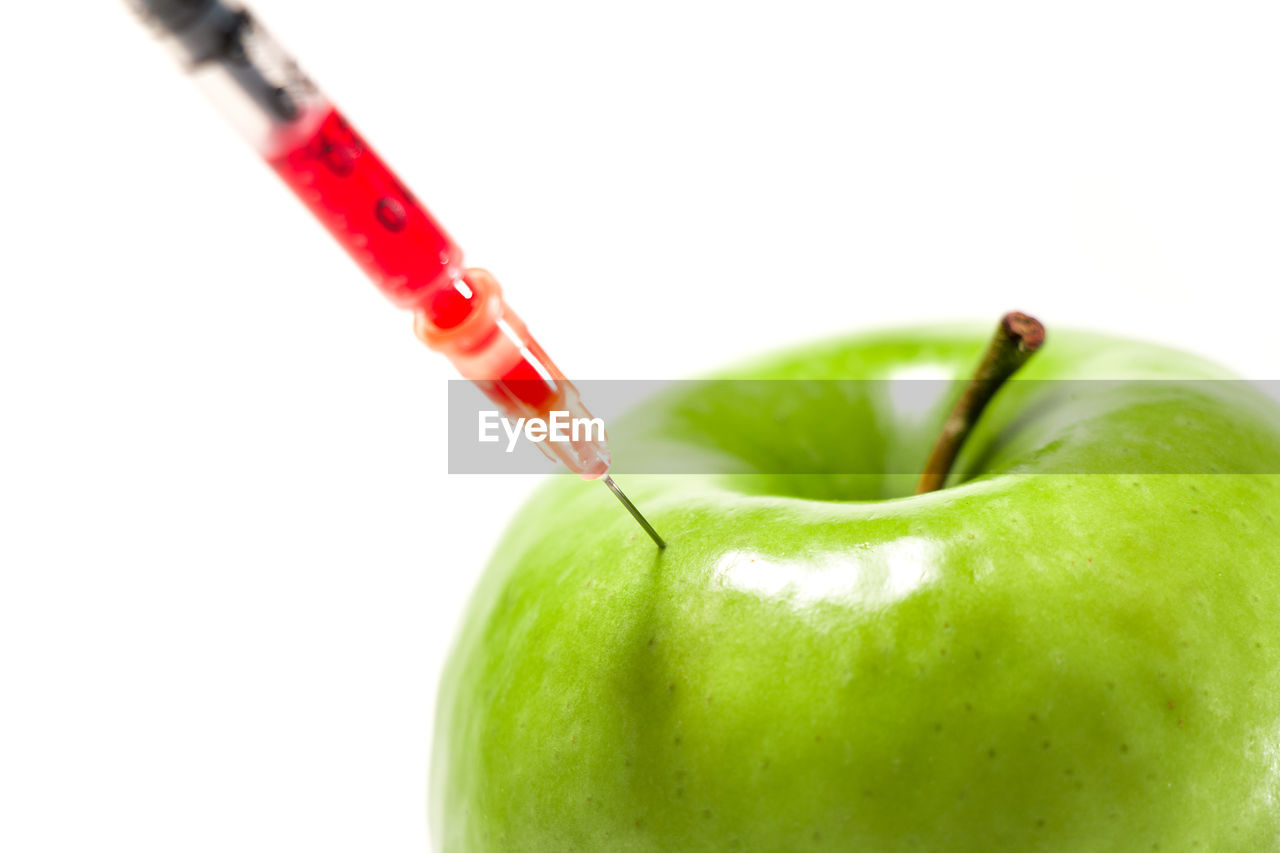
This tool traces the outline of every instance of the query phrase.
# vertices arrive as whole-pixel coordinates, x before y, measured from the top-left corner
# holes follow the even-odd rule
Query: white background
[[[388,306],[115,2],[14,3],[0,39],[4,167],[0,191],[0,850],[424,850],[427,763],[435,685],[464,601],[503,526],[532,480],[448,477],[442,429],[448,364],[415,342],[407,318]],[[1274,314],[1280,266],[1280,22],[1265,3],[548,2],[260,0],[256,11],[467,249],[469,261],[493,269],[536,335],[568,373],[579,378],[686,378],[752,353],[847,330],[940,320],[992,321],[1011,307],[1035,312],[1051,327],[1093,327],[1183,346],[1218,359],[1251,378],[1280,378]]]

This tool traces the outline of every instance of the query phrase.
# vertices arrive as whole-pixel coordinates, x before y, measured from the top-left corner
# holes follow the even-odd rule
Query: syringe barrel
[[[434,218],[336,110],[245,7],[232,0],[131,0],[136,9],[160,32],[167,45],[210,99],[264,158],[393,304],[405,309],[432,312],[432,299],[462,273],[462,252]]]
[[[462,253],[440,225],[242,5],[233,0],[129,0],[153,26],[206,93],[382,291],[397,306],[414,312],[416,332],[425,343],[443,354],[508,416],[545,418],[558,411],[575,421],[593,421],[573,386],[549,358],[503,299],[497,282],[484,270],[462,270]],[[539,449],[586,479],[607,475],[610,458],[602,425],[566,442],[539,442]]]
[[[336,110],[329,110],[309,137],[280,155],[268,158],[271,166],[393,304],[404,309],[429,312],[433,317],[451,308],[451,285],[462,273],[462,252],[445,230]]]
[[[159,33],[165,45],[231,123],[265,156],[269,156],[289,146],[310,132],[329,107],[321,93],[244,6],[233,0],[129,0],[130,5]]]

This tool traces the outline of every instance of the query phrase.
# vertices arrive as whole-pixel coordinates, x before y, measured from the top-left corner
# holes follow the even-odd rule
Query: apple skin
[[[962,452],[949,488],[911,497],[912,477],[740,475],[620,476],[620,482],[670,543],[659,553],[603,488],[564,477],[547,484],[512,523],[472,601],[439,692],[432,772],[434,845],[446,853],[493,851],[1088,851],[1267,851],[1280,849],[1280,476],[1207,471],[1280,471],[1280,421],[1274,403],[1235,382],[1136,386],[1102,404],[1081,402],[1055,383],[1014,383],[1000,392]],[[942,403],[913,422],[883,400],[824,402],[780,415],[764,401],[744,419],[740,400],[709,398],[681,389],[610,431],[616,447],[664,449],[765,466],[788,448],[829,457],[834,471],[858,455],[924,460],[945,413]],[[869,335],[791,352],[726,375],[765,378],[884,378],[924,368],[967,377],[988,337],[988,329],[952,328]],[[1223,370],[1177,351],[1089,334],[1055,331],[1021,375],[1027,378],[1223,379]],[[1116,474],[1133,458],[1165,474]]]

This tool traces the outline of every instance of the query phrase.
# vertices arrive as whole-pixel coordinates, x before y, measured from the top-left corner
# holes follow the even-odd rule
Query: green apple
[[[1280,408],[1245,383],[1197,381],[1228,376],[1219,368],[1174,350],[1082,333],[1054,332],[1019,376],[1028,379],[1122,378],[1110,391],[1081,395],[1073,383],[1012,382],[1000,391],[963,448],[947,489],[916,496],[903,472],[927,458],[947,406],[905,412],[886,394],[771,401],[788,383],[720,384],[677,390],[611,431],[616,446],[670,453],[725,471],[724,459],[757,473],[621,477],[624,486],[670,544],[657,551],[603,488],[560,477],[539,491],[513,523],[477,590],[441,685],[432,770],[432,823],[437,848],[448,853],[543,851],[1088,851],[1270,851],[1280,849],[1280,475]],[[888,378],[934,372],[965,378],[981,355],[986,330],[931,329],[861,337],[792,352],[730,375],[768,379]],[[787,458],[829,466],[830,476],[787,474]],[[734,388],[758,395],[745,408]]]

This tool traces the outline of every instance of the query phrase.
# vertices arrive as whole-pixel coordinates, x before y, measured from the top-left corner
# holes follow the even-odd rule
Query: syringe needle
[[[653,527],[630,500],[615,483],[610,476],[606,475],[603,481],[633,517],[653,540],[659,549],[666,548],[666,543]]]

